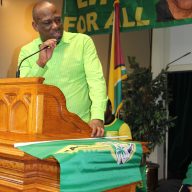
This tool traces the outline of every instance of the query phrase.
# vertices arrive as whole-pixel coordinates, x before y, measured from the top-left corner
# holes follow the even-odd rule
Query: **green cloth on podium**
[[[134,142],[127,142],[101,138],[99,139],[93,139],[71,140],[64,140],[48,142],[44,142],[22,146],[18,146],[19,149],[31,155],[41,159],[52,157],[56,158],[60,164],[60,192],[98,192],[107,190],[142,180],[142,174],[140,170],[140,164],[142,156],[142,147],[140,143]]]
[[[146,166],[144,165],[140,167],[140,169],[142,177],[142,182],[141,180],[139,184],[137,184],[136,191],[137,192],[147,192],[147,181],[146,170]]]

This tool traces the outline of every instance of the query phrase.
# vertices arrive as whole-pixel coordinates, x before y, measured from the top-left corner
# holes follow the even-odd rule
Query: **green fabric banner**
[[[148,29],[162,27],[174,26],[179,25],[192,23],[192,3],[186,3],[185,0],[181,1],[175,0],[119,0],[120,4],[120,19],[121,31],[126,31]],[[64,2],[63,13],[65,30],[67,31],[84,33],[89,34],[111,33],[113,21],[113,12],[114,14],[113,0],[65,0]]]
[[[142,155],[142,147],[140,143],[134,142],[125,142],[107,139],[87,139],[85,140],[67,140],[47,142],[32,144],[24,146],[18,146],[19,149],[31,155],[41,159],[47,158],[52,156],[56,158],[60,164],[60,191],[71,192],[98,192],[103,191],[121,186],[135,182],[142,181],[143,173],[140,168],[140,164]]]

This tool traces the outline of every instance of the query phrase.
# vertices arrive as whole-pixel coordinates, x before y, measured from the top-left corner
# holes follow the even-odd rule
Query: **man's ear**
[[[35,23],[33,20],[32,25],[35,31],[39,32],[38,28],[38,24],[37,26],[36,21]]]

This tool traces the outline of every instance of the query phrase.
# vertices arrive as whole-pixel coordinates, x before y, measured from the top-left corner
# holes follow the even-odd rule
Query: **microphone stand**
[[[192,53],[190,52],[187,53],[176,59],[172,61],[166,65],[166,70],[169,68],[170,64],[171,64],[177,61],[178,60],[179,60],[184,57]]]
[[[16,78],[19,78],[20,76],[20,69],[21,65],[25,60],[38,53],[41,52],[41,51],[46,49],[50,47],[48,46],[45,47],[41,49],[26,57],[22,59],[17,69],[16,74]]]

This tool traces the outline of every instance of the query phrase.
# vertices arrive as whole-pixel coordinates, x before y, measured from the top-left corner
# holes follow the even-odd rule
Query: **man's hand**
[[[47,46],[50,46],[46,49],[42,50],[39,54],[39,59],[38,57],[37,63],[40,67],[44,67],[48,61],[52,56],[54,48],[56,47],[56,43],[57,43],[56,39],[50,39],[44,42],[40,45],[40,49],[42,49]]]
[[[102,120],[96,119],[94,119],[89,122],[89,126],[92,128],[92,132],[91,137],[100,137],[104,136],[104,124]]]

